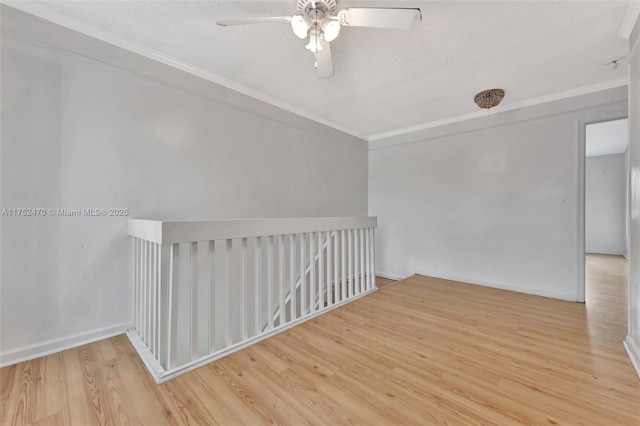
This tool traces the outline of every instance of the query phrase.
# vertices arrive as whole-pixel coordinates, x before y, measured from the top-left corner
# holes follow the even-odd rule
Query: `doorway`
[[[626,267],[629,248],[629,219],[628,215],[629,191],[629,181],[628,118],[588,124],[585,129],[584,209],[584,246],[585,264],[584,294],[587,307],[600,303],[608,297],[619,297],[626,294],[627,279],[612,280],[604,278],[608,274]],[[617,288],[601,288],[604,281]],[[611,277],[619,275],[615,272]]]

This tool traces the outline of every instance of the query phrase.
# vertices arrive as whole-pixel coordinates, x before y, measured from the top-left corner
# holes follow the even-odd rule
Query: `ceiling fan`
[[[291,25],[295,35],[301,39],[309,38],[309,42],[305,47],[315,55],[315,66],[320,77],[327,78],[334,75],[330,47],[330,42],[336,39],[340,32],[342,26],[349,27],[368,27],[394,29],[409,29],[422,19],[421,11],[417,8],[348,8],[336,11],[336,0],[297,0],[297,6],[298,14],[293,16],[269,17],[216,21],[218,25],[225,26],[264,23],[286,23]]]

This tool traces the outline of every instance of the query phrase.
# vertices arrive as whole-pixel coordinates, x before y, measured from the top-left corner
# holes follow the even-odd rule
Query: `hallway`
[[[614,341],[621,342],[625,339],[627,333],[628,311],[628,262],[623,256],[594,254],[587,254],[585,274],[586,280],[586,306],[590,327],[605,329]]]

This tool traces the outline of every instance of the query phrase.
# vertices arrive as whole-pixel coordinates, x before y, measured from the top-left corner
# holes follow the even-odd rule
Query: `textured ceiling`
[[[628,119],[617,120],[586,125],[586,157],[624,153],[627,149],[629,137],[628,134]]]
[[[344,28],[332,47],[335,76],[329,79],[317,78],[312,54],[304,48],[305,41],[296,38],[287,24],[268,24],[222,27],[215,25],[215,21],[221,19],[292,15],[296,12],[295,0],[279,1],[185,1],[47,2],[47,6],[72,17],[203,68],[366,137],[471,113],[478,110],[472,100],[474,94],[483,89],[498,87],[506,89],[505,106],[626,76],[627,67],[611,68],[603,64],[626,54],[627,44],[616,37],[629,1],[444,1],[338,1],[338,7],[420,7],[424,20],[409,31],[362,28]]]

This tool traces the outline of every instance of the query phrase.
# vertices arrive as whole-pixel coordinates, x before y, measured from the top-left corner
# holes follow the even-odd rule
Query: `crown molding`
[[[449,118],[425,123],[373,135],[369,137],[369,150],[408,143],[412,142],[403,140],[395,140],[396,138],[431,129],[448,125],[485,117],[497,114],[551,102],[628,85],[628,76],[561,92],[506,105],[500,105],[487,111],[478,111]]]
[[[251,88],[214,73],[203,68],[163,53],[159,51],[131,41],[123,37],[59,12],[43,3],[38,1],[15,1],[0,0],[0,4],[13,8],[77,32],[143,56],[211,82],[281,109],[358,138],[368,142],[368,137],[356,131],[329,121],[321,117],[284,102]]]
[[[636,22],[640,16],[640,0],[631,0],[628,7],[624,17],[618,33],[618,37],[622,39],[628,40],[630,37]]]

